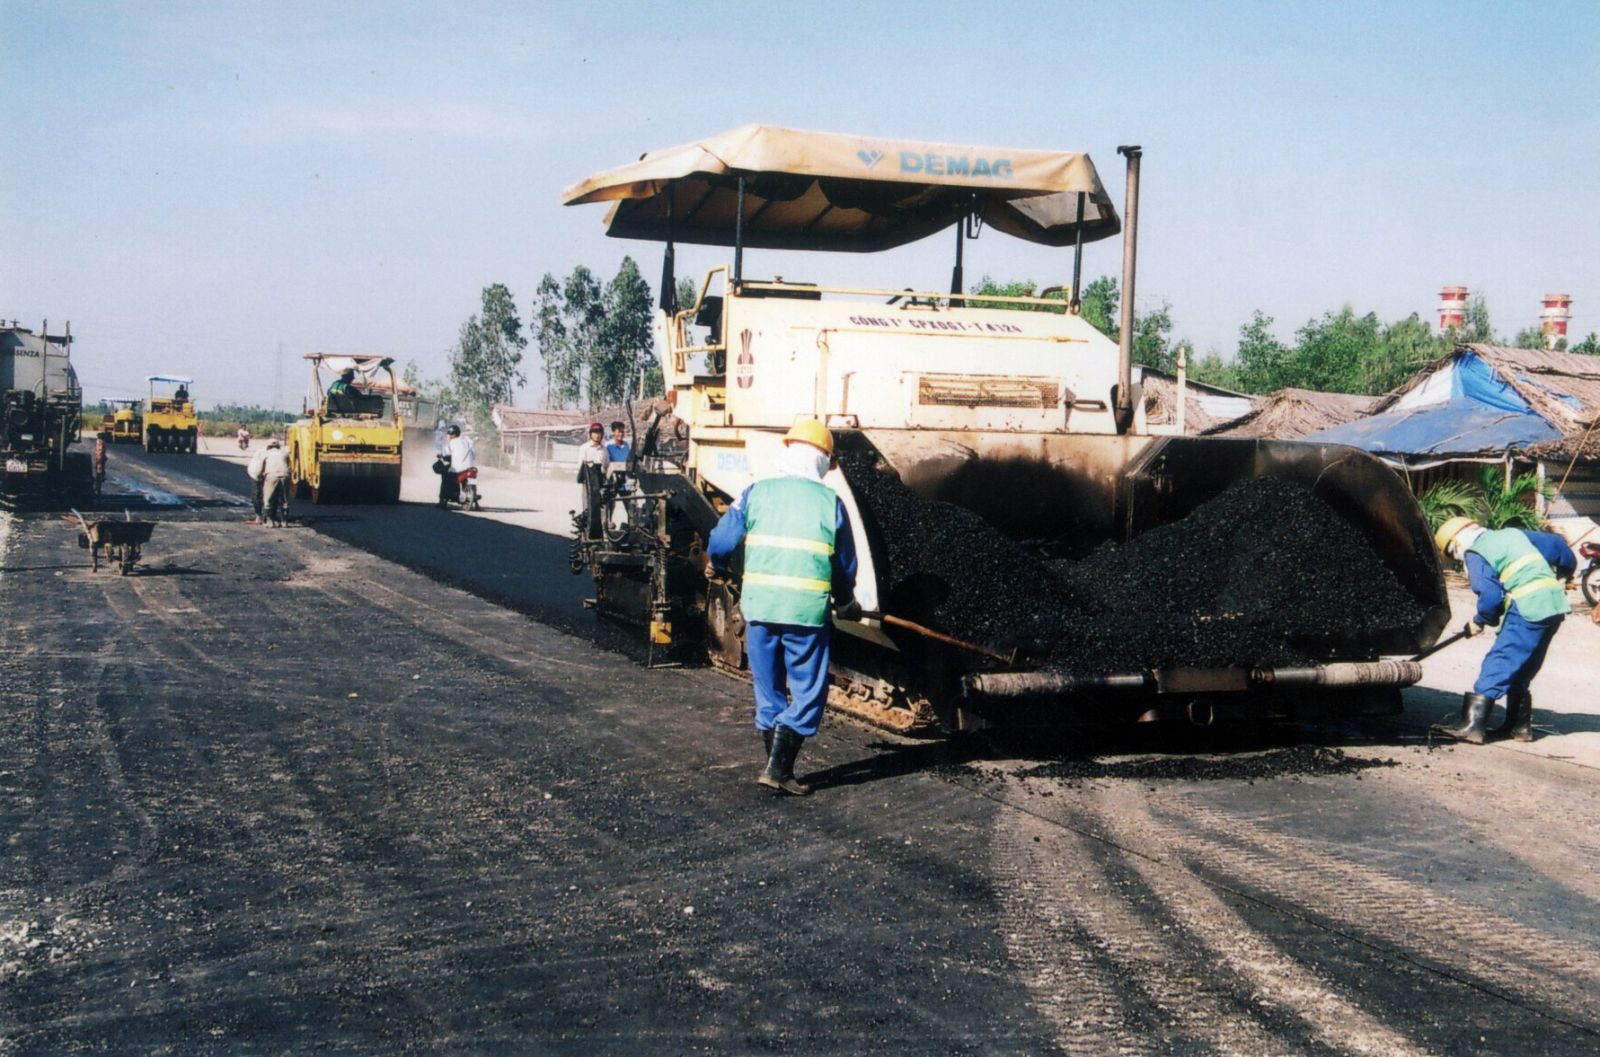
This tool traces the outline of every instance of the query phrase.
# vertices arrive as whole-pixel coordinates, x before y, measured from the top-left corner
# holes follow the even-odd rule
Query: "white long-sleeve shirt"
[[[269,480],[280,477],[288,477],[290,473],[290,466],[287,454],[283,448],[266,448],[263,463],[263,478]]]
[[[465,437],[460,436],[447,439],[446,451],[450,458],[451,471],[459,473],[475,468],[475,449],[471,441]]]
[[[270,449],[263,447],[253,452],[247,466],[247,474],[252,481],[258,481],[263,478],[264,470],[264,464],[267,453]]]

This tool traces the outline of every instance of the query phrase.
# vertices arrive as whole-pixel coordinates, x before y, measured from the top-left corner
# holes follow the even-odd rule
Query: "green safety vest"
[[[1568,613],[1570,609],[1564,590],[1554,576],[1550,565],[1521,530],[1514,529],[1484,531],[1466,550],[1477,553],[1492,566],[1506,593],[1507,609],[1514,601],[1523,619],[1533,622]]]
[[[761,480],[749,490],[745,510],[744,567],[741,609],[746,620],[822,627],[827,621],[836,530],[837,493],[822,483],[795,476]]]

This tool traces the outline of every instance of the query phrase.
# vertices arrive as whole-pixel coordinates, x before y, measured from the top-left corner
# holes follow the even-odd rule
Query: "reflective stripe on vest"
[[[1506,593],[1508,608],[1514,601],[1522,618],[1531,622],[1541,621],[1571,611],[1564,590],[1552,574],[1550,565],[1522,531],[1515,529],[1485,531],[1466,549],[1471,553],[1476,553],[1490,564]]]
[[[747,494],[745,510],[744,570],[741,609],[746,620],[822,627],[827,621],[838,500],[834,492],[822,483],[793,476],[759,481]]]

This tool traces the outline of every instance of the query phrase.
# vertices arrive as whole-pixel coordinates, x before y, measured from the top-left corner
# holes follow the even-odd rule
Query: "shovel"
[[[983,655],[1007,665],[1014,665],[1017,655],[1017,650],[1004,653],[973,643],[962,640],[909,620],[891,614],[866,612],[862,614],[863,618],[877,619],[888,625],[901,628],[931,639],[965,650]]]
[[[1456,642],[1468,637],[1467,629],[1463,629],[1441,640],[1430,647],[1410,658],[1413,662],[1422,660]]]

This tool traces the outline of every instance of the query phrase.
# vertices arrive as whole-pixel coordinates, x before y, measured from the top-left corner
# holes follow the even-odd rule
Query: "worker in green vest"
[[[768,762],[757,782],[789,795],[806,795],[810,788],[795,779],[793,765],[805,740],[817,733],[827,696],[829,663],[830,599],[841,619],[859,619],[862,610],[853,598],[857,564],[853,537],[842,501],[822,480],[833,463],[833,435],[820,420],[803,420],[785,436],[777,476],[759,481],[742,493],[717,524],[707,544],[711,576],[728,576],[731,559],[742,543],[744,550],[740,608],[746,623],[746,646],[756,697],[755,724],[764,745]]]
[[[1460,723],[1436,725],[1434,729],[1442,734],[1480,745],[1486,740],[1485,722],[1497,699],[1505,698],[1506,720],[1492,734],[1521,741],[1533,741],[1531,682],[1542,665],[1555,632],[1570,609],[1562,582],[1574,574],[1577,559],[1565,541],[1554,534],[1511,528],[1487,530],[1470,518],[1455,516],[1442,524],[1434,537],[1441,551],[1464,564],[1477,599],[1477,611],[1463,629],[1469,638],[1489,626],[1499,625],[1498,637],[1483,661],[1474,690],[1464,695]]]

